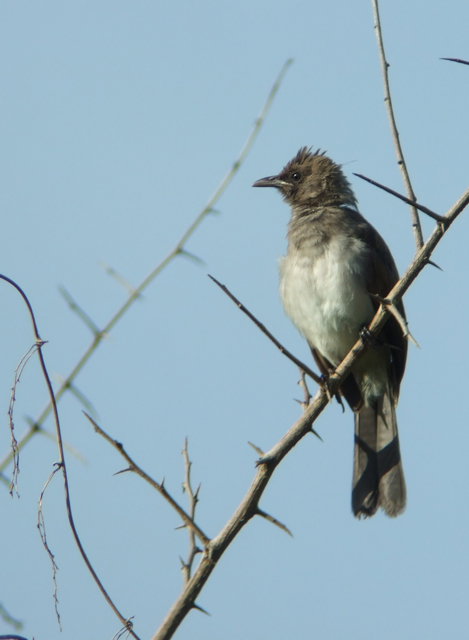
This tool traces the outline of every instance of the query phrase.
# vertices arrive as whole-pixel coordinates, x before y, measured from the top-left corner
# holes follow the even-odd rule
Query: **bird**
[[[303,147],[279,174],[256,180],[253,187],[276,187],[292,211],[287,233],[288,249],[279,264],[280,277],[279,288],[284,311],[308,343],[315,361],[325,381],[353,347],[375,314],[381,300],[387,296],[400,277],[388,245],[371,224],[360,214],[353,190],[341,167],[320,150]],[[407,355],[407,340],[397,320],[391,315],[378,336],[371,340],[372,344],[341,384],[339,395],[344,398],[354,413],[355,438],[352,489],[352,512],[358,518],[372,517],[380,507],[388,517],[396,517],[404,511],[406,503],[406,488],[400,452],[396,412],[400,386],[404,373]],[[400,301],[394,304],[405,321],[404,304]]]

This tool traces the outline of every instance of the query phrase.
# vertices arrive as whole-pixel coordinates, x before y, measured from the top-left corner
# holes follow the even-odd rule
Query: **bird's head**
[[[350,185],[343,173],[341,167],[335,163],[328,157],[318,150],[314,152],[304,146],[278,175],[262,178],[254,183],[253,187],[274,187],[278,189],[287,203],[295,210],[320,206],[338,206],[342,204],[356,206],[356,200]]]

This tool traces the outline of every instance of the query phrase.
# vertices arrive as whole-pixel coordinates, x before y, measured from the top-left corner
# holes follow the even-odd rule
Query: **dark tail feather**
[[[406,501],[406,492],[405,483],[400,455],[397,425],[394,404],[388,392],[377,400],[374,406],[364,406],[359,412],[355,413],[355,439],[352,505],[354,515],[358,517],[368,517],[374,515],[380,506],[388,516],[396,517],[404,510]]]

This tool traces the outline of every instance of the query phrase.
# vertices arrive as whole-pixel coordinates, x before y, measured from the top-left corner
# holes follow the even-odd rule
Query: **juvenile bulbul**
[[[362,330],[373,318],[379,304],[373,293],[385,298],[398,280],[398,272],[389,248],[375,229],[359,213],[355,196],[341,168],[323,153],[313,152],[304,146],[278,175],[257,180],[253,187],[276,187],[291,208],[291,218],[287,228],[288,249],[280,264],[280,294],[285,312],[309,344],[317,366],[326,378],[337,367],[357,341]],[[391,316],[373,344],[356,364],[339,390],[355,414],[355,436],[352,502],[353,513],[358,517],[372,516],[380,506],[388,516],[397,516],[405,509],[406,491],[400,454],[396,416],[396,407],[407,356],[407,342],[397,321]],[[403,303],[398,303],[399,312],[405,317]]]

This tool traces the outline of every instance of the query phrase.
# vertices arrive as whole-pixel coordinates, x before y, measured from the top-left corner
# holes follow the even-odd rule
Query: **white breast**
[[[361,240],[340,236],[329,242],[325,251],[319,251],[314,245],[308,249],[289,250],[280,263],[280,294],[285,311],[302,335],[334,365],[338,364],[350,350],[358,338],[359,332],[363,325],[373,317],[373,306],[362,277],[364,248]]]

